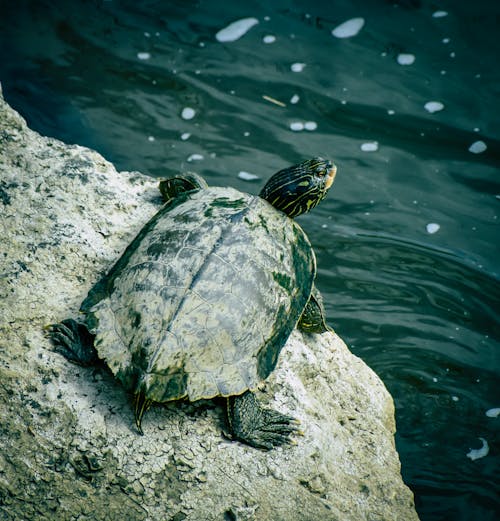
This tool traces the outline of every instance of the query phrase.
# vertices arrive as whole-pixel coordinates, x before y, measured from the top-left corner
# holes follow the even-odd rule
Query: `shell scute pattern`
[[[315,259],[308,240],[299,226],[264,200],[227,188],[208,188],[164,206],[132,243],[104,281],[95,286],[84,304],[88,310],[88,322],[96,336],[95,345],[99,355],[128,389],[134,392],[143,391],[149,400],[161,402],[187,397],[192,400],[237,394],[253,388],[274,369],[280,350],[300,316],[310,294],[315,270]]]

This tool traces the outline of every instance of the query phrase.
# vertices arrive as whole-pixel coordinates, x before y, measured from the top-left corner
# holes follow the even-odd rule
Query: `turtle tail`
[[[150,407],[153,401],[152,399],[147,399],[145,393],[140,391],[134,395],[134,404],[135,422],[137,427],[140,434],[143,435],[142,426],[141,428],[142,418],[144,414]]]

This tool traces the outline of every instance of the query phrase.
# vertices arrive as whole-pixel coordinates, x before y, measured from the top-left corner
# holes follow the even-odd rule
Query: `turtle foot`
[[[94,336],[90,334],[86,327],[82,324],[72,319],[66,319],[60,323],[47,325],[45,328],[54,346],[56,351],[64,356],[69,360],[80,365],[87,366],[94,365],[98,360],[97,352],[93,344]]]
[[[228,420],[232,432],[233,438],[260,449],[270,450],[277,446],[285,444],[297,444],[294,440],[289,437],[293,434],[301,434],[298,426],[300,422],[292,417],[281,413],[272,409],[262,407],[251,392],[247,391],[243,395],[228,397]]]

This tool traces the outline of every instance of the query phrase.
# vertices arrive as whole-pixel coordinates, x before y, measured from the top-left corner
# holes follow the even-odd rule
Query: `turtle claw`
[[[140,435],[144,435],[142,427],[142,419],[145,412],[149,409],[153,402],[152,400],[147,398],[143,392],[137,392],[134,396],[134,407],[135,421],[137,429]]]

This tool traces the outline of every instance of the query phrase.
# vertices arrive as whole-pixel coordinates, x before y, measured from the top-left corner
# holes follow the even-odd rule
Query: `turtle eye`
[[[318,176],[323,177],[327,175],[332,168],[333,167],[333,163],[329,160],[325,160],[321,158],[318,158],[314,161],[318,162],[314,165],[313,170],[314,174]]]

